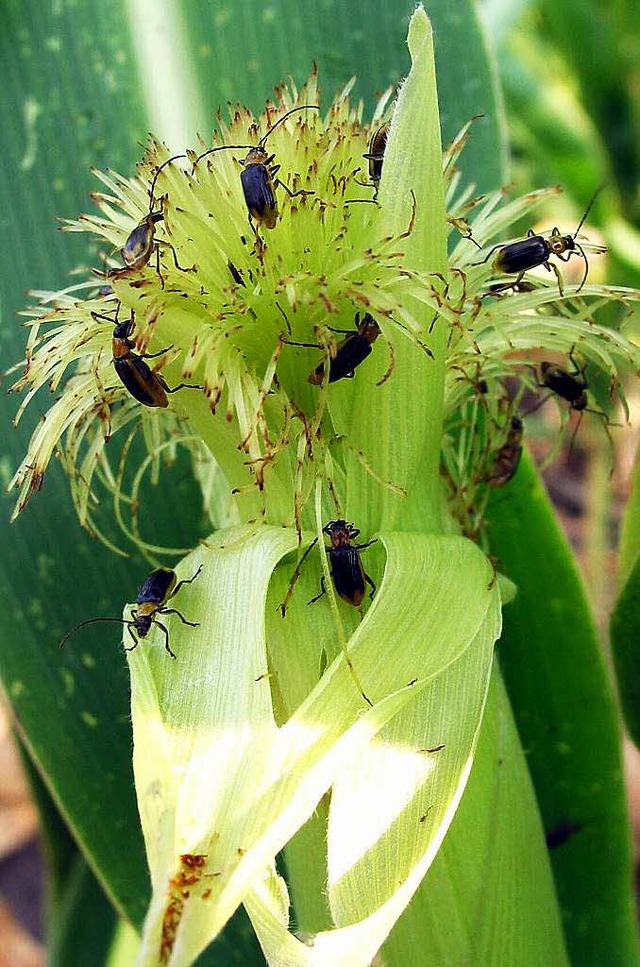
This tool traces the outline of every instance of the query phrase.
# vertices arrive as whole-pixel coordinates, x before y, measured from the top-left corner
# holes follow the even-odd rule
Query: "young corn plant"
[[[137,957],[140,964],[187,964],[195,961],[243,903],[269,964],[370,964],[384,945],[381,963],[411,963],[411,917],[422,901],[449,920],[451,949],[460,960],[499,949],[491,917],[504,908],[511,962],[565,962],[564,939],[540,817],[493,651],[501,629],[501,606],[515,591],[486,553],[485,509],[491,493],[516,473],[522,440],[517,430],[522,392],[538,389],[540,352],[588,361],[615,381],[621,367],[639,368],[638,351],[623,335],[594,321],[596,309],[613,300],[631,304],[635,293],[587,283],[560,287],[553,275],[522,280],[499,273],[491,250],[558,189],[541,190],[511,201],[501,187],[479,199],[461,180],[455,163],[473,129],[471,121],[442,153],[430,23],[419,7],[408,29],[412,68],[393,105],[384,97],[369,125],[345,88],[327,109],[320,102],[314,73],[302,90],[282,86],[260,119],[237,106],[211,146],[200,144],[177,157],[153,140],[135,178],[100,173],[99,214],[68,223],[122,252],[103,266],[101,282],[49,294],[32,310],[25,369],[15,388],[29,390],[20,411],[45,384],[58,393],[14,478],[20,511],[40,486],[52,454],[62,461],[82,525],[116,551],[133,542],[156,567],[175,553],[142,531],[139,516],[148,471],[161,483],[165,457],[181,449],[189,454],[215,528],[175,568],[185,582],[174,598],[159,600],[143,642],[123,631],[130,676],[136,792],[153,888]],[[457,888],[474,900],[482,871],[472,862],[474,836],[488,836],[496,811],[505,827],[496,841],[496,871],[485,872],[493,912],[474,935],[465,925],[469,907],[451,900]],[[383,158],[371,184],[364,165],[372,135],[390,122]],[[117,538],[95,507],[106,494],[112,502]],[[266,148],[259,165],[246,152]],[[284,851],[287,880],[275,860]]]

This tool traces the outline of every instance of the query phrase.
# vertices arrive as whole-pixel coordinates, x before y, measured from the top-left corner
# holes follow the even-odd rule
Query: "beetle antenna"
[[[60,647],[62,648],[68,639],[76,633],[79,629],[88,624],[100,622],[117,622],[130,627],[131,622],[115,617],[96,617],[94,618],[84,620],[78,623],[69,631],[65,635],[60,642]]]
[[[91,311],[91,316],[96,320],[103,320],[109,323],[114,326],[118,324],[119,320],[119,311],[122,304],[120,300],[117,300],[117,304],[115,308],[115,316],[112,318],[107,315],[103,313],[99,313],[95,311]]]
[[[170,157],[157,167],[151,185],[149,192],[150,204],[150,213],[152,212],[153,208],[155,188],[159,174],[169,164],[178,159],[187,157],[188,156],[184,153]]]
[[[314,109],[319,110],[319,105],[306,104],[292,109],[287,112],[281,117],[275,123],[259,141],[258,146],[263,146],[265,141],[269,137],[276,127],[286,120],[292,114],[299,111],[309,109]]]
[[[192,171],[191,173],[193,174],[198,163],[201,159],[209,155],[218,151],[235,149],[238,150],[250,150],[256,146],[250,145],[222,145],[208,150],[197,156],[193,164]]]
[[[606,185],[606,182],[603,182],[596,190],[591,198],[579,224],[574,233],[573,238],[575,239],[584,223],[598,196],[603,189]]]
[[[580,285],[576,291],[576,294],[581,291],[587,279],[589,267],[587,257],[582,246],[576,242],[576,248],[580,253],[585,263],[585,271]]]

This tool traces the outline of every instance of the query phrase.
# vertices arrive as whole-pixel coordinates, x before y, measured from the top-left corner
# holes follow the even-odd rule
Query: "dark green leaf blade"
[[[54,799],[117,907],[136,924],[142,922],[150,886],[133,788],[127,674],[115,626],[104,634],[75,639],[62,653],[58,646],[61,635],[77,621],[93,614],[119,614],[149,568],[143,561],[116,558],[82,532],[73,511],[67,485],[55,463],[47,474],[45,484],[15,525],[8,524],[16,495],[0,495],[0,539],[5,550],[0,561],[0,635],[0,676],[17,715],[22,736]],[[24,4],[11,0],[0,9],[0,55],[4,68],[0,99],[3,122],[3,163],[0,173],[0,207],[6,237],[1,282],[3,368],[23,358],[26,335],[14,314],[27,303],[26,289],[60,288],[78,280],[68,273],[79,265],[102,264],[85,239],[56,231],[55,217],[74,215],[88,207],[87,192],[99,186],[89,171],[91,163],[131,171],[146,131],[141,92],[134,72],[124,4],[112,1],[102,5]],[[37,416],[37,404],[16,430],[10,425],[20,400],[1,393],[0,408],[3,442],[2,478],[5,486],[24,453]],[[165,500],[149,503],[147,513],[167,522],[166,540],[184,535],[185,525],[177,526],[178,514],[168,514]]]
[[[636,563],[620,595],[611,619],[610,630],[612,654],[617,679],[618,691],[626,727],[632,740],[640,748],[640,561]]]
[[[635,911],[632,889],[633,872],[622,767],[619,723],[603,656],[575,562],[557,523],[544,490],[528,458],[523,460],[515,480],[493,500],[489,514],[492,549],[500,561],[500,569],[518,585],[518,594],[505,610],[503,635],[499,647],[500,662],[532,777],[547,836],[552,845],[551,858],[570,957],[574,963],[636,963],[638,954]]]
[[[293,6],[285,0],[276,0],[266,9],[249,3],[239,4],[221,13],[205,0],[194,0],[182,7],[189,47],[198,53],[197,73],[202,99],[213,128],[216,111],[228,100],[239,101],[260,112],[274,85],[292,77],[299,86],[306,80],[313,61],[318,65],[324,105],[355,75],[359,79],[353,94],[365,100],[365,119],[369,118],[375,103],[375,96],[390,86],[396,87],[411,66],[406,45],[407,26],[416,4],[412,2],[391,3],[355,1],[347,4],[334,0],[301,0]],[[450,141],[472,115],[484,114],[486,119],[475,127],[460,165],[481,192],[498,186],[502,182],[505,152],[501,135],[502,116],[484,34],[477,16],[475,3],[465,0],[452,4],[446,0],[427,0],[425,8],[434,25],[437,75],[444,145]]]

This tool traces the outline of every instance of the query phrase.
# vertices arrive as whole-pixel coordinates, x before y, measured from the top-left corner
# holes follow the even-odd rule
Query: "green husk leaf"
[[[414,750],[409,757],[434,779],[436,804],[420,829],[422,862],[428,865],[453,814],[467,776],[480,717],[499,620],[497,590],[489,590],[491,567],[474,545],[460,538],[431,538],[420,535],[381,534],[387,553],[386,570],[373,607],[348,641],[350,658],[375,706],[367,710],[341,655],[335,659],[296,713],[278,729],[271,708],[263,613],[267,587],[275,562],[296,544],[295,532],[264,527],[254,536],[234,544],[232,535],[221,541],[223,549],[203,548],[184,566],[192,574],[198,561],[204,568],[197,582],[180,592],[180,603],[190,620],[201,620],[199,629],[171,626],[172,646],[180,658],[171,664],[154,629],[149,646],[131,653],[136,780],[155,893],[144,930],[142,963],[153,963],[162,942],[171,944],[167,963],[187,961],[203,948],[263,876],[278,851],[308,817],[324,792],[359,760],[371,744],[382,743],[391,763],[395,747],[377,736],[392,719]],[[424,873],[414,857],[415,843],[407,833],[405,892],[395,897],[395,878],[371,894],[368,906],[373,910],[385,892],[396,919]],[[183,870],[179,856],[203,857],[191,903],[184,903],[174,932],[168,926],[172,892]],[[432,763],[425,745],[424,715],[430,707],[445,746]],[[445,713],[445,695],[461,688],[464,681],[476,698],[460,705],[460,727]],[[384,854],[384,824],[371,834],[369,862]],[[280,634],[287,636],[287,626],[301,619],[308,630],[308,616],[292,612],[280,625]],[[425,701],[422,713],[396,718],[403,708]],[[400,824],[415,832],[415,817],[410,808]],[[320,631],[330,609],[316,605]],[[460,573],[466,574],[465,593],[457,591]],[[418,793],[411,785],[404,791],[408,800]],[[407,754],[399,747],[396,754],[404,764]]]
[[[567,959],[554,886],[535,795],[500,672],[495,664],[472,771],[462,801],[439,853],[410,906],[406,910],[383,949],[382,956],[387,967],[402,967],[411,962],[416,950],[422,951],[426,963],[450,967],[474,963],[505,965],[565,964]]]

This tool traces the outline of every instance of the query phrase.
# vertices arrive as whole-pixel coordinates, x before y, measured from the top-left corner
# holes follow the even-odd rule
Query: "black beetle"
[[[178,584],[176,572],[167,568],[159,568],[152,571],[139,588],[136,600],[138,607],[133,609],[131,619],[127,620],[115,617],[97,617],[79,622],[61,640],[60,647],[83,626],[99,622],[117,622],[125,625],[128,629],[134,644],[124,650],[129,651],[134,650],[139,640],[146,637],[152,625],[156,624],[162,631],[165,637],[165,649],[173,659],[177,658],[170,646],[168,629],[158,619],[159,614],[176,614],[184,624],[198,628],[198,623],[188,621],[177,609],[165,607],[166,603],[175,596],[183,585],[192,583],[198,576],[203,568],[200,564],[195,574],[189,579],[181,580]]]
[[[266,140],[276,128],[292,114],[298,111],[312,109],[318,110],[318,105],[302,105],[288,111],[276,121],[259,142],[257,146],[243,145],[223,145],[207,150],[195,159],[194,168],[201,159],[217,151],[228,150],[248,149],[247,155],[241,162],[243,169],[240,176],[245,201],[251,218],[271,229],[275,228],[278,212],[275,187],[280,184],[291,197],[313,193],[302,189],[293,193],[284,182],[280,181],[276,176],[280,166],[272,164],[276,156],[268,153],[264,146]]]
[[[368,160],[369,177],[375,189],[376,196],[381,178],[384,156],[390,126],[390,122],[386,122],[372,134],[369,145],[369,151],[362,156]]]
[[[587,381],[584,374],[586,367],[579,369],[571,356],[576,372],[570,373],[557,364],[544,361],[540,363],[540,373],[539,384],[542,388],[546,388],[569,403],[571,409],[580,412],[586,409],[588,404],[587,391]]]
[[[359,536],[361,530],[344,520],[335,520],[327,523],[323,530],[331,540],[331,547],[325,547],[331,566],[331,574],[336,592],[346,602],[355,607],[359,607],[365,595],[366,583],[371,587],[370,598],[376,592],[375,584],[365,571],[360,558],[360,551],[375,543],[375,539],[362,544],[354,545],[350,542]],[[326,593],[324,575],[321,579],[321,592],[308,603],[313,603]]]
[[[504,245],[499,244],[493,247],[482,261],[475,265],[484,264],[497,251],[493,264],[493,269],[498,272],[517,275],[515,282],[504,283],[504,289],[513,288],[520,285],[526,271],[542,265],[548,270],[555,273],[560,293],[563,294],[562,277],[556,265],[548,260],[554,255],[565,263],[574,255],[581,257],[585,263],[585,272],[577,292],[581,290],[586,281],[588,273],[588,261],[583,247],[575,240],[603,186],[600,186],[592,197],[573,235],[562,235],[556,226],[548,237],[537,234],[530,228],[526,238]],[[492,295],[499,291],[499,287],[494,285],[492,289]],[[600,251],[605,251],[604,247],[599,246]]]
[[[379,325],[370,314],[366,313],[360,321],[358,313],[355,318],[356,331],[350,333],[337,345],[335,355],[329,358],[329,369],[328,382],[332,383],[345,378],[353,378],[355,369],[371,354],[373,344],[381,332]],[[325,372],[325,361],[317,366],[309,376],[308,381],[316,386],[323,383]],[[311,346],[313,344],[301,344]]]
[[[133,309],[129,320],[119,323],[116,316],[120,306],[118,303],[115,320],[103,314],[92,312],[93,319],[103,319],[113,324],[112,347],[114,369],[123,384],[132,397],[145,406],[166,408],[168,404],[167,395],[184,388],[202,389],[199,385],[182,383],[173,388],[169,387],[163,377],[149,367],[145,360],[163,355],[171,346],[156,353],[146,353],[142,354],[134,352],[135,342],[130,338],[135,328],[135,315]]]
[[[154,211],[154,192],[158,177],[161,171],[172,162],[181,158],[187,158],[186,154],[180,154],[171,157],[157,167],[149,192],[150,204],[148,213],[131,232],[120,252],[125,268],[121,269],[113,269],[108,272],[109,277],[115,278],[140,269],[147,265],[154,251],[156,252],[157,260],[156,270],[164,287],[164,280],[160,272],[159,259],[160,255],[159,248],[163,244],[171,249],[175,265],[181,271],[190,271],[179,265],[175,251],[169,242],[156,240],[155,235],[155,225],[164,218],[162,203],[158,210]]]

